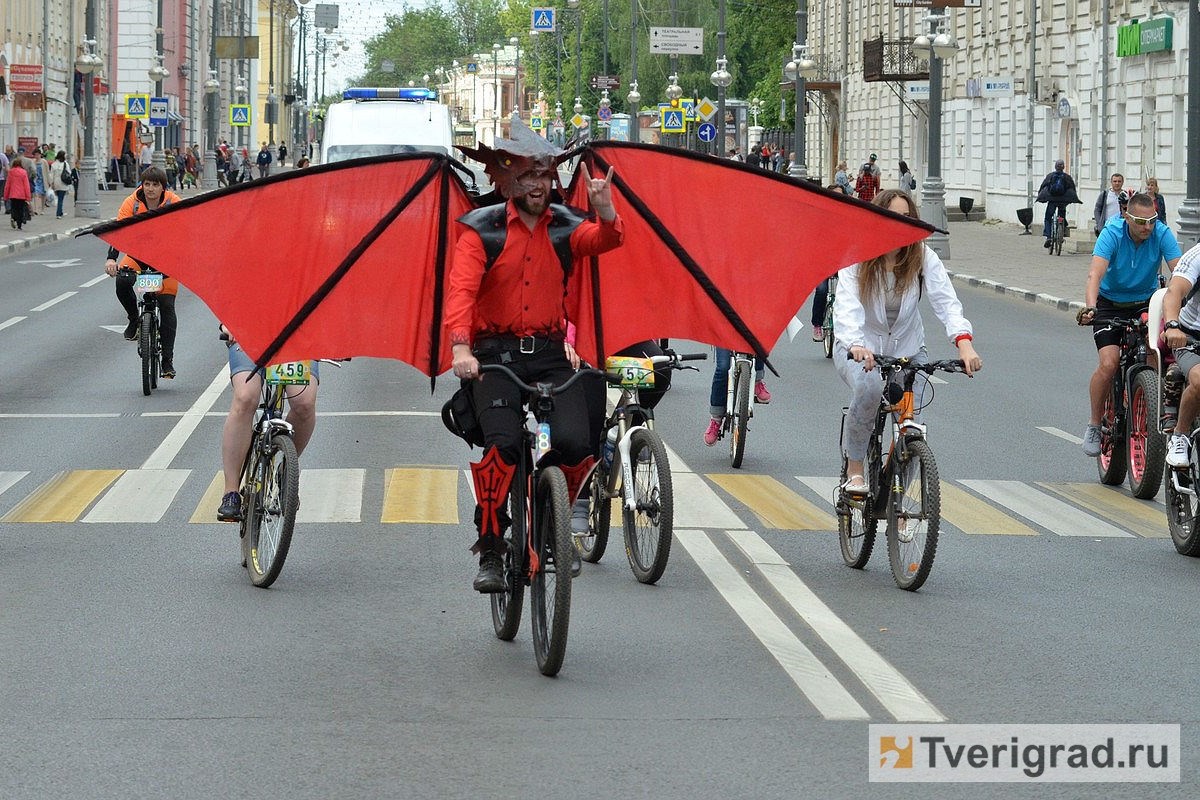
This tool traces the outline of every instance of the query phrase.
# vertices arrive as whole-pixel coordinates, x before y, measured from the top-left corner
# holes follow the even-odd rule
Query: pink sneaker
[[[719,440],[721,425],[721,420],[714,419],[710,419],[710,422],[705,432],[703,437],[705,445],[711,447]]]
[[[766,388],[764,380],[759,380],[755,382],[754,395],[754,402],[761,404],[768,404],[771,400],[771,394]]]
[[[822,326],[813,325],[812,340],[815,342],[820,342],[824,340],[825,336],[825,332]]]

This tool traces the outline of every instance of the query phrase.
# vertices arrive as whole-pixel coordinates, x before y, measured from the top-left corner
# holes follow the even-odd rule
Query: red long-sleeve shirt
[[[548,228],[551,212],[547,210],[531,231],[521,219],[510,200],[506,205],[507,230],[504,248],[485,275],[486,253],[478,233],[464,224],[457,242],[449,278],[444,324],[452,343],[472,344],[480,333],[519,336],[565,332],[564,298],[566,289],[562,267],[549,237]],[[610,221],[584,221],[571,234],[571,249],[577,267],[586,256],[596,255],[619,246],[625,234],[620,217]]]

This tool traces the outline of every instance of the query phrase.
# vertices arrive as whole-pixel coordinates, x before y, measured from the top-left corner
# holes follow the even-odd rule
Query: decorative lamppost
[[[516,118],[520,118],[521,105],[520,82],[520,51],[518,38],[514,36],[509,41],[515,52],[514,71],[514,103],[512,112],[512,116]]]
[[[500,112],[499,78],[498,73],[498,54],[502,46],[498,43],[494,43],[492,47],[493,52],[494,72],[494,98],[493,121],[493,147],[498,134],[498,120]]]
[[[921,218],[944,231],[948,225],[944,199],[945,185],[941,175],[941,116],[943,59],[952,56],[957,50],[957,44],[952,35],[940,29],[946,15],[930,14],[923,19],[930,24],[929,34],[920,34],[914,40],[912,46],[915,51],[927,53],[929,61],[930,89],[927,176],[922,185]],[[947,235],[936,231],[927,240],[929,246],[944,260],[950,257],[949,239]]]
[[[630,141],[635,142],[639,141],[639,126],[638,112],[640,107],[641,95],[638,89],[638,81],[635,79],[629,83],[629,91],[626,98],[630,116]]]
[[[717,117],[718,121],[717,150],[718,157],[724,157],[726,153],[726,134],[725,111],[726,90],[732,83],[733,77],[727,68],[727,61],[723,56],[716,58],[716,70],[710,74],[710,82],[717,88],[718,96],[718,108]],[[719,50],[723,53],[724,47],[724,31],[722,22],[722,31],[718,34],[720,43]],[[724,0],[722,0],[721,8],[724,9]]]
[[[161,51],[156,55],[157,63],[148,70],[148,75],[154,84],[154,97],[162,97],[162,81],[171,76],[170,72],[163,64],[164,55]],[[163,151],[162,127],[155,126],[154,133],[154,150],[152,154],[152,165],[165,171],[165,155]],[[162,32],[160,27],[157,32],[161,43]]]
[[[219,99],[217,95],[221,87],[215,70],[209,70],[210,77],[205,82],[203,87],[207,106],[207,123],[206,128],[207,144],[201,182],[201,190],[212,190],[218,187],[216,150],[217,142],[217,107]]]
[[[793,82],[796,95],[793,148],[796,156],[789,167],[789,176],[802,179],[807,178],[806,162],[805,121],[806,92],[805,87],[805,80],[816,75],[816,64],[805,53],[807,46],[798,42],[793,44],[792,59],[783,67],[783,75],[786,80]]]
[[[87,85],[85,92],[84,146],[83,157],[80,163],[78,194],[74,207],[75,217],[94,219],[99,218],[98,173],[95,151],[95,135],[97,127],[95,120],[94,75],[102,68],[102,61],[94,51],[96,41],[90,38],[96,27],[97,0],[89,0],[87,7],[86,27],[88,38],[82,43],[86,50],[76,58],[75,67],[83,75]]]
[[[582,10],[580,6],[580,0],[566,0],[568,8],[575,11],[576,43],[574,56],[575,66],[575,94],[577,98],[577,105],[581,94],[581,54],[582,32]]]
[[[641,96],[638,91],[637,52],[638,27],[637,23],[638,15],[638,0],[631,0],[631,29],[630,52],[630,68],[631,72],[630,85],[630,90],[627,96],[628,110],[630,117],[630,141],[639,142],[639,124],[638,113],[640,106]]]
[[[665,90],[665,94],[668,101],[673,109],[679,107],[678,102],[683,94],[683,90],[678,84],[678,76],[675,72],[668,76],[668,84]],[[674,144],[679,145],[679,134],[673,134],[672,138],[676,140]]]
[[[237,94],[239,104],[246,104],[246,99],[247,87],[239,76],[239,81],[233,90]],[[238,146],[243,147],[246,145],[245,136],[246,127],[240,125],[237,130],[237,142]]]

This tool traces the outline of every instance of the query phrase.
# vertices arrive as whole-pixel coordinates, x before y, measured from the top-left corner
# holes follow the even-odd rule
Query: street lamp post
[[[210,76],[204,85],[205,98],[207,105],[207,120],[206,133],[207,139],[201,185],[202,190],[212,190],[218,187],[216,147],[217,143],[217,107],[219,99],[217,94],[220,88],[220,84],[215,70],[210,70]]]
[[[725,28],[726,10],[725,0],[720,0],[717,38],[718,42],[718,53],[716,61],[716,70],[710,74],[710,81],[717,89],[718,97],[717,124],[718,128],[717,137],[717,156],[723,158],[726,154],[726,125],[725,110],[726,90],[731,84],[733,79],[731,73],[727,69],[727,61],[725,56],[726,34]]]
[[[493,126],[493,147],[498,136],[498,121],[500,113],[499,79],[498,70],[498,54],[502,46],[498,43],[494,43],[492,47],[493,52],[494,72],[494,93]]]
[[[641,96],[638,90],[637,55],[637,43],[638,27],[637,22],[638,0],[631,0],[631,34],[630,67],[631,71],[630,90],[627,96],[628,110],[630,117],[630,141],[635,142],[639,141],[640,130],[638,114],[640,106]]]
[[[514,66],[514,102],[512,114],[513,117],[519,118],[521,110],[520,77],[520,56],[519,39],[515,36],[510,38],[510,43],[514,48],[515,55]]]
[[[928,52],[930,86],[927,176],[922,185],[921,218],[944,231],[948,225],[945,204],[945,185],[941,175],[941,116],[943,59],[953,55],[957,49],[957,44],[952,35],[939,29],[947,16],[932,14],[923,19],[930,24],[929,36],[923,33],[913,40],[913,50]],[[934,232],[927,240],[929,247],[943,259],[950,258],[948,234]]]
[[[154,84],[154,97],[162,97],[162,83],[170,74],[163,64],[164,55],[161,50],[162,31],[160,27],[157,34],[159,42],[159,51],[157,55],[157,63],[148,70],[148,75]],[[152,165],[165,171],[165,154],[163,150],[163,130],[161,126],[154,126],[154,150],[152,154]]]
[[[575,64],[575,88],[576,102],[578,105],[581,94],[581,52],[582,30],[582,10],[580,6],[580,0],[567,0],[567,6],[575,11],[576,43],[574,58]]]
[[[808,46],[798,41],[793,44],[792,59],[785,65],[783,72],[785,79],[793,82],[796,95],[796,105],[794,115],[794,137],[793,146],[795,157],[789,166],[789,176],[801,179],[807,179],[806,159],[805,120],[806,92],[804,79],[815,76],[816,64],[804,54]],[[806,29],[807,8],[805,3],[803,15],[804,23],[799,22],[801,15],[798,11],[798,35]]]
[[[97,161],[95,155],[95,135],[97,128],[95,121],[94,75],[102,65],[100,57],[93,52],[96,42],[93,38],[95,31],[98,0],[89,0],[86,12],[86,39],[83,44],[87,51],[77,57],[75,65],[86,81],[85,100],[84,143],[83,157],[80,163],[78,194],[74,207],[75,217],[98,219],[99,211]]]
[[[1179,226],[1181,243],[1185,248],[1200,242],[1200,4],[1195,0],[1189,1],[1188,43],[1188,58],[1189,64],[1188,79],[1187,132],[1186,197],[1179,209]]]

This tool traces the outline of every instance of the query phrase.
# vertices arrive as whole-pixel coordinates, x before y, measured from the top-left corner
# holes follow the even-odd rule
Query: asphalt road
[[[703,447],[710,369],[680,374],[658,414],[658,429],[673,452],[679,532],[666,574],[654,588],[634,582],[618,542],[576,581],[566,664],[554,680],[536,673],[526,621],[513,644],[494,639],[486,601],[471,591],[470,490],[461,472],[477,455],[445,432],[436,413],[451,390],[403,365],[367,359],[323,371],[318,431],[302,462],[306,476],[330,480],[307,488],[302,514],[340,507],[338,521],[300,523],[283,575],[270,591],[252,588],[239,566],[236,527],[214,523],[204,499],[219,469],[219,434],[229,397],[214,317],[194,296],[179,298],[178,378],[147,399],[141,395],[135,346],[119,336],[124,319],[101,269],[104,245],[87,239],[52,245],[0,260],[0,623],[0,797],[197,798],[267,793],[298,798],[542,796],[603,797],[1185,797],[1194,795],[1193,662],[1198,642],[1188,616],[1200,564],[1173,552],[1161,506],[1106,487],[1095,500],[1095,466],[1078,451],[1094,348],[1070,315],[982,291],[960,290],[986,367],[975,379],[951,375],[935,387],[930,436],[947,494],[947,524],[932,577],[916,595],[895,588],[882,552],[860,573],[842,565],[825,488],[838,471],[837,426],[847,393],[816,343],[782,340],[774,350],[773,402],[756,408],[744,466],[732,471],[725,446]],[[1183,785],[997,784],[895,786],[868,783],[868,724],[922,720],[962,723],[1182,723]],[[390,470],[459,475],[445,513],[458,521],[387,523]],[[41,494],[59,512],[69,504],[53,480],[85,473],[108,483],[63,522],[12,521]],[[119,489],[151,473],[169,478],[169,497]],[[933,357],[950,357],[952,349],[935,323],[927,326]],[[153,521],[130,521],[159,501],[165,504]],[[399,498],[400,517],[416,500]]]

